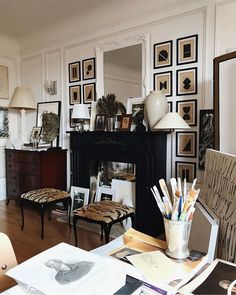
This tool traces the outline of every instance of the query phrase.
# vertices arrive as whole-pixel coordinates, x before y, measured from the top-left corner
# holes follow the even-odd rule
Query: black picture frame
[[[96,77],[96,69],[95,58],[93,57],[94,58],[89,58],[82,61],[82,68],[83,80],[88,80],[97,78]]]
[[[168,112],[172,112],[173,110],[173,102],[172,101],[168,101]]]
[[[200,110],[200,116],[199,137],[198,166],[200,170],[204,170],[205,168],[205,161],[206,149],[213,149],[214,147],[214,110],[212,109],[204,109]]]
[[[76,124],[72,118],[72,115],[73,109],[69,109],[69,118],[70,128],[75,128],[76,126]]]
[[[185,180],[183,179],[186,178],[186,181],[189,182],[193,182],[193,181],[196,177],[196,163],[194,162],[188,162],[180,161],[176,161],[175,164],[175,168],[176,180],[179,176],[181,179],[181,180]]]
[[[56,114],[59,118],[59,123],[60,121],[61,105],[61,101],[52,101],[50,102],[38,102],[37,105],[36,124],[37,127],[42,127],[42,116],[44,112],[51,112]],[[49,143],[48,143],[41,141],[38,146],[58,147],[59,145],[60,126],[60,122],[59,125],[58,135],[53,142]]]
[[[83,103],[85,104],[89,104],[96,101],[96,83],[85,83],[87,84],[83,84]]]
[[[76,62],[69,63],[68,65],[69,81],[71,83],[77,82],[81,81],[81,74],[80,61],[76,61]]]
[[[106,116],[103,114],[97,114],[95,120],[95,131],[105,131],[106,123]]]
[[[198,82],[197,67],[192,67],[194,68],[189,68],[181,69],[176,71],[176,95],[179,96],[188,95],[192,95],[197,94],[198,86]]]
[[[187,37],[178,38],[176,42],[176,49],[177,65],[187,64],[194,63],[198,61],[198,34],[193,34],[195,35],[185,36]]]
[[[154,69],[157,69],[172,66],[173,56],[173,41],[171,40],[167,41],[154,44],[153,47],[153,65]]]
[[[176,157],[186,157],[195,158],[196,156],[196,146],[197,132],[195,131],[190,131],[188,132],[176,132]]]
[[[69,101],[70,105],[79,104],[80,104],[82,100],[81,99],[81,85],[71,85],[73,86],[69,86]]]
[[[172,95],[172,71],[165,71],[167,72],[163,72],[155,73],[153,76],[153,89],[158,91],[158,90],[162,91],[165,95],[167,97],[173,96]]]
[[[189,126],[197,126],[197,100],[195,99],[191,100],[185,100],[177,101],[176,104],[176,110],[179,114],[186,122]]]

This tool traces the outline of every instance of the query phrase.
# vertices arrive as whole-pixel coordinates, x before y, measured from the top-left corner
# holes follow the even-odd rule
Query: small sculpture
[[[146,131],[146,128],[144,124],[143,123],[144,116],[144,112],[141,108],[134,116],[134,121],[136,125],[135,131],[138,132],[142,132]]]

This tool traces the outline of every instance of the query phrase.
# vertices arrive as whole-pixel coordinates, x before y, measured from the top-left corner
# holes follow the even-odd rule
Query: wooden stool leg
[[[44,219],[45,209],[45,205],[43,204],[42,203],[40,208],[41,222],[41,238],[43,241],[44,237]]]
[[[130,215],[132,228],[135,228],[135,214],[133,213]]]
[[[23,202],[24,202],[22,198],[20,203],[21,211],[22,221],[21,230],[23,230],[24,226],[24,217],[23,206]]]
[[[105,235],[105,242],[106,244],[110,242],[109,241],[110,232],[112,224],[102,223],[102,227],[104,231]]]
[[[78,219],[75,215],[73,218],[73,227],[74,231],[75,243],[76,248],[78,243],[77,238],[77,230],[76,226]]]

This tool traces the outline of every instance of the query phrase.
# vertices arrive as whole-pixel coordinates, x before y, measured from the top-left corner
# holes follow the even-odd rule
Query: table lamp
[[[162,130],[169,131],[171,134],[171,144],[170,142],[171,149],[170,158],[171,166],[170,174],[172,178],[172,152],[173,154],[172,147],[173,143],[172,142],[172,133],[177,129],[189,129],[190,127],[186,122],[179,114],[180,113],[172,112],[168,112],[156,125],[154,128],[156,130]]]
[[[73,108],[71,119],[77,120],[76,121],[76,127],[75,127],[77,131],[81,132],[85,131],[84,130],[85,121],[90,119],[89,111],[88,109],[88,105],[84,104],[75,104]]]
[[[21,125],[20,136],[20,140],[22,144],[27,142],[28,141],[26,136],[25,129],[25,116],[26,110],[33,110],[37,109],[37,106],[35,100],[34,101],[32,90],[26,87],[16,87],[13,94],[9,105],[8,108],[15,109],[20,109],[21,115]]]

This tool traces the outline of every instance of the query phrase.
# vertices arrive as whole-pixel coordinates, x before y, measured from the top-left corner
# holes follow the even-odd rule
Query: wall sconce
[[[57,94],[57,81],[50,80],[46,80],[44,86],[46,90],[49,93],[47,94],[53,95]]]

